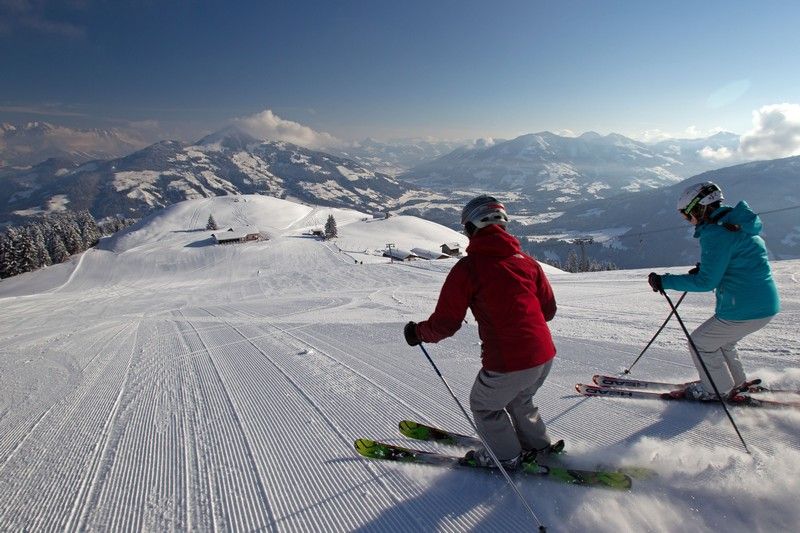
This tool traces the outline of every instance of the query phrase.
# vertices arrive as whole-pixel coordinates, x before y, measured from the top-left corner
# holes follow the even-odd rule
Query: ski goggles
[[[691,220],[691,213],[696,206],[700,203],[701,199],[699,196],[693,199],[685,208],[678,210],[683,216],[686,220]]]

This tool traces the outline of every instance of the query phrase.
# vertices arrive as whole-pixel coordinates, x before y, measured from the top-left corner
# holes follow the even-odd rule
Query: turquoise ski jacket
[[[699,224],[695,229],[694,237],[699,239],[701,249],[700,268],[697,274],[676,275],[666,274],[662,277],[663,289],[694,292],[716,291],[716,317],[725,320],[748,320],[768,317],[777,314],[780,309],[778,292],[771,273],[765,241],[759,236],[762,226],[761,220],[743,200],[734,207],[722,206],[711,215],[712,222]]]

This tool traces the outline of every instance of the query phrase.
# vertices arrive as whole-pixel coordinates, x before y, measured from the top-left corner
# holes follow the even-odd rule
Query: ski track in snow
[[[466,451],[406,440],[397,430],[398,420],[412,418],[471,434],[470,427],[418,348],[407,347],[401,335],[404,322],[428,317],[448,269],[435,262],[358,264],[330,243],[290,236],[250,245],[195,249],[184,244],[200,237],[176,233],[163,243],[142,243],[120,254],[98,250],[84,254],[59,288],[23,297],[3,297],[0,317],[0,530],[292,531],[530,531],[530,517],[500,476],[366,460],[354,453],[353,441],[360,436],[458,454]],[[650,466],[661,475],[654,480],[637,480],[629,493],[569,486],[537,478],[520,479],[517,485],[551,531],[688,530],[787,530],[800,519],[792,499],[797,490],[800,412],[731,409],[756,457],[754,468],[718,406],[580,397],[573,391],[576,381],[590,383],[594,373],[616,374],[631,364],[669,312],[665,301],[647,288],[643,270],[589,275],[552,274],[560,311],[552,326],[559,353],[551,375],[535,399],[553,437],[566,439],[571,457],[589,468],[598,462]],[[800,371],[792,372],[800,346],[795,323],[799,308],[795,261],[776,264],[785,310],[767,328],[742,342],[741,351],[746,368],[800,387]],[[468,395],[479,366],[477,329],[470,315],[455,337],[427,348],[463,405],[468,406]],[[680,329],[670,323],[630,376],[684,381],[696,379]],[[689,295],[679,309],[690,329],[708,317],[713,301],[710,295]],[[184,213],[186,228],[200,227],[216,204],[206,198]],[[230,207],[230,216],[237,224],[254,223],[253,207],[243,201]],[[314,211],[288,220],[293,228],[317,217]],[[737,498],[763,502],[761,507],[730,502]],[[169,246],[170,238],[190,240]]]

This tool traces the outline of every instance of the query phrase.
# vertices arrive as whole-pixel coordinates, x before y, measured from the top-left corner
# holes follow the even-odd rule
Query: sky
[[[263,120],[267,127],[307,128],[309,133],[338,140],[428,137],[439,139],[506,138],[545,130],[567,134],[616,132],[646,141],[666,136],[695,137],[723,130],[744,134],[755,128],[765,106],[800,106],[800,31],[800,3],[792,1],[747,2],[734,0],[697,2],[585,1],[349,1],[198,1],[0,0],[0,122],[44,120],[74,127],[132,128],[148,135],[193,140],[234,121]]]

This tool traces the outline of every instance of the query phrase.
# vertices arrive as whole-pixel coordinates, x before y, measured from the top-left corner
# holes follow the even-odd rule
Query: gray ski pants
[[[746,336],[762,328],[769,323],[772,317],[749,320],[724,320],[713,316],[692,332],[691,337],[697,348],[699,354],[695,354],[690,344],[689,349],[705,390],[710,392],[714,390],[708,376],[704,371],[697,355],[701,357],[720,393],[725,394],[735,386],[746,381],[746,376],[736,348],[736,343]]]
[[[479,433],[501,461],[515,459],[523,450],[542,449],[549,446],[551,442],[537,408],[533,403],[533,396],[544,382],[552,366],[552,360],[539,366],[519,371],[504,373],[481,370],[475,380],[470,397],[470,406]]]

